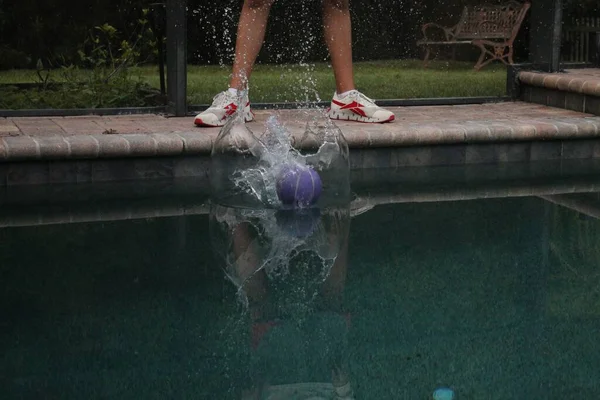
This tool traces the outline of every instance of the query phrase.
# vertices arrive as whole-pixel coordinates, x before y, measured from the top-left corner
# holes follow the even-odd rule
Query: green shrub
[[[132,74],[130,69],[142,61],[140,47],[157,46],[152,40],[152,33],[147,27],[148,22],[145,18],[148,10],[143,10],[143,18],[139,19],[136,34],[125,39],[117,29],[106,23],[90,30],[88,35],[78,52],[80,58],[79,63],[87,68],[82,68],[72,63],[68,63],[64,57],[57,57],[53,60],[38,60],[36,64],[36,75],[39,82],[37,86],[12,85],[0,87],[0,108],[9,109],[81,108],[134,107],[162,105],[165,101],[158,91],[142,80],[141,76]]]
[[[13,49],[7,46],[0,46],[0,70],[19,69],[27,68],[31,64],[31,60],[28,55],[23,52]]]
[[[164,100],[158,91],[139,79],[128,78],[112,80],[106,83],[102,82],[92,82],[84,84],[69,83],[48,85],[47,87],[31,88],[24,89],[13,85],[8,85],[0,88],[0,109],[61,109],[84,108],[132,107],[155,106],[164,104]]]

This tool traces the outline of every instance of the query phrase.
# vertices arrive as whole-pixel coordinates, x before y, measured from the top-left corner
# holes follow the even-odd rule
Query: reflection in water
[[[587,194],[569,194],[546,196],[545,199],[561,206],[553,208],[550,219],[548,247],[549,269],[549,280],[552,284],[548,297],[548,312],[555,315],[559,315],[571,318],[577,317],[594,318],[600,315],[600,273],[598,269],[600,265],[600,231],[598,227],[598,218],[600,218],[600,196],[597,192]]]
[[[241,386],[242,399],[354,399],[346,370],[345,350],[349,316],[345,314],[342,301],[347,267],[347,245],[350,215],[348,206],[324,209],[283,210],[236,208],[212,204],[210,218],[210,228],[213,247],[223,262],[226,275],[236,288],[243,307],[239,320],[248,322],[237,325],[250,331],[249,354],[246,361],[247,373],[235,386]]]
[[[600,346],[596,343],[600,324],[600,222],[600,195],[553,196],[553,203],[534,197],[380,205],[353,218],[351,231],[347,210],[342,207],[293,214],[226,207],[213,204],[210,223],[206,215],[0,229],[0,366],[1,398],[148,399],[161,398],[228,399],[286,399],[334,396],[377,400],[430,399],[437,388],[451,387],[460,399],[595,399],[600,393]]]

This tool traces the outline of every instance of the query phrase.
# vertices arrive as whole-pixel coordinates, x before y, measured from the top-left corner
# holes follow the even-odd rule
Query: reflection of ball
[[[283,210],[277,210],[276,217],[278,227],[288,234],[295,237],[302,238],[306,237],[313,233],[314,230],[318,223],[320,216],[320,211],[316,208],[310,208],[312,209],[296,210],[291,209]]]
[[[288,165],[283,167],[278,178],[276,183],[277,195],[283,204],[304,207],[315,203],[318,199],[321,193],[322,187],[320,176],[315,170],[308,166],[292,165]]]

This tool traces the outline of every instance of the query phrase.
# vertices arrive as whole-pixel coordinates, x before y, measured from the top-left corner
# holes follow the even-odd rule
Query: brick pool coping
[[[588,68],[577,70],[566,70],[562,74],[550,73],[546,73],[531,71],[521,71],[518,76],[519,80],[523,83],[528,85],[550,89],[600,97],[600,68]]]
[[[159,115],[145,115],[64,117],[44,117],[0,118],[0,162],[47,160],[61,160],[208,155],[219,132],[218,128],[194,128],[192,117],[170,118]],[[482,143],[586,139],[600,138],[600,117],[574,111],[521,102],[508,102],[478,105],[390,107],[396,114],[396,121],[389,124],[365,124],[337,121],[351,148],[363,149],[370,148]],[[280,110],[276,111],[293,135],[297,137],[303,133],[306,121],[316,111],[298,110]],[[276,112],[272,110],[256,110],[256,121],[248,124],[249,128],[257,132],[263,131],[266,118]]]

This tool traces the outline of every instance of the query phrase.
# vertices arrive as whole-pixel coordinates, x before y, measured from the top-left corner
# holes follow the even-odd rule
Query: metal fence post
[[[167,82],[168,112],[177,116],[185,116],[187,113],[186,91],[187,87],[187,37],[186,0],[166,0],[167,10],[166,9],[167,22],[166,32],[167,72]]]
[[[507,73],[506,92],[510,99],[514,101],[518,99],[520,95],[520,83],[518,77],[519,71],[523,68],[518,64],[514,64],[507,67]]]
[[[164,99],[166,95],[165,68],[164,50],[165,24],[166,24],[165,17],[165,2],[150,3],[151,14],[150,23],[156,42],[159,67],[159,75],[161,96],[162,95]]]
[[[600,25],[595,32],[591,32],[589,45],[590,47],[589,52],[590,58],[590,62],[596,67],[600,67]]]
[[[554,72],[559,71],[561,43],[561,32],[563,3],[562,0],[550,0],[546,1],[533,1],[531,11],[530,44],[530,61],[534,64],[543,66],[550,72]]]

